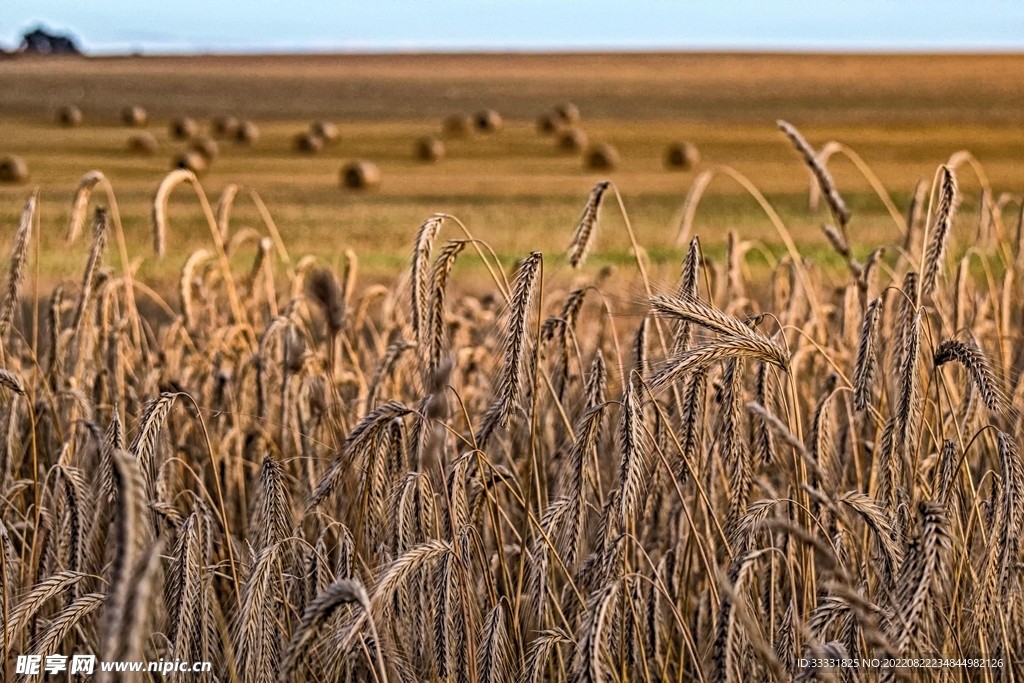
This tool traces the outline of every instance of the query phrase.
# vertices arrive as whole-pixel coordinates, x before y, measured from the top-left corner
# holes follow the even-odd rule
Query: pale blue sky
[[[805,50],[1018,50],[1024,48],[1024,0],[513,0],[218,0],[100,0],[0,0],[0,45],[15,45],[22,31],[41,21],[54,29],[73,31],[90,52],[194,52],[424,50],[764,49]]]

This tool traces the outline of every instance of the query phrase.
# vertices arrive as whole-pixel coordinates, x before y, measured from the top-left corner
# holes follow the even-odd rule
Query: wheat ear
[[[943,165],[941,172],[938,207],[935,220],[925,254],[924,269],[924,274],[921,285],[922,289],[922,295],[929,295],[933,293],[937,285],[939,276],[943,266],[943,262],[959,198],[957,180],[952,168]]]
[[[801,154],[817,180],[833,214],[844,231],[850,219],[851,214],[840,194],[830,173],[809,144],[795,127],[783,120],[778,120],[777,124],[790,140],[794,146]]]
[[[18,229],[15,235],[9,267],[7,286],[0,315],[0,334],[4,334],[13,321],[15,313],[20,304],[20,289],[24,279],[28,256],[32,225],[35,216],[38,199],[38,189],[29,198],[23,210]]]
[[[610,184],[610,180],[597,183],[591,192],[577,225],[572,242],[569,249],[569,263],[574,268],[578,268],[583,265],[595,239],[600,209],[603,198]]]

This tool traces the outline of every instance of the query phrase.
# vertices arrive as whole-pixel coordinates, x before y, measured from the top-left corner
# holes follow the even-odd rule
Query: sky
[[[707,50],[999,51],[1024,49],[1024,0],[356,0],[101,0],[0,0],[0,45],[11,47],[19,42],[21,33],[38,24],[74,34],[87,51],[95,53],[294,52],[432,51]]]

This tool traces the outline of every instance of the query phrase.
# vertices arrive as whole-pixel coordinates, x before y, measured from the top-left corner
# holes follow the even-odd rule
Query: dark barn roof
[[[72,37],[50,33],[39,26],[37,28],[22,35],[22,42],[18,51],[25,53],[46,55],[59,54],[82,54]]]

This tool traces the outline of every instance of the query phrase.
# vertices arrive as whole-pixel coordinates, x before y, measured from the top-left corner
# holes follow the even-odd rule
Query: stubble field
[[[918,180],[931,178],[937,165],[958,149],[969,149],[980,160],[995,191],[1020,191],[1019,159],[1024,151],[1024,114],[1016,105],[1024,91],[1024,58],[1009,56],[608,55],[491,55],[200,57],[11,60],[0,62],[0,154],[16,153],[28,161],[31,177],[26,186],[0,186],[0,221],[13,227],[27,188],[38,185],[48,218],[43,238],[43,272],[51,283],[74,275],[78,256],[59,248],[74,189],[87,170],[102,169],[117,191],[131,255],[145,258],[140,273],[167,283],[173,279],[188,254],[203,244],[203,218],[192,198],[173,196],[174,231],[167,258],[157,263],[150,255],[150,206],[157,183],[186,143],[171,140],[166,127],[173,116],[195,116],[205,133],[213,116],[227,114],[256,121],[262,136],[252,148],[221,141],[220,155],[201,179],[213,201],[227,183],[257,189],[293,251],[336,261],[347,247],[358,251],[365,274],[391,274],[407,260],[410,230],[439,210],[460,218],[508,262],[529,248],[560,254],[588,190],[598,181],[610,177],[621,191],[640,240],[654,261],[677,266],[682,254],[674,243],[682,203],[696,174],[715,165],[729,165],[747,176],[769,199],[803,247],[827,261],[830,252],[819,230],[828,213],[807,210],[808,173],[774,124],[779,117],[797,124],[816,148],[837,139],[861,154],[903,213]],[[721,253],[729,228],[780,256],[779,240],[757,205],[735,181],[716,177],[701,204],[695,220],[710,253]],[[620,167],[609,173],[587,171],[579,153],[560,153],[553,138],[536,133],[535,119],[565,100],[578,104],[589,140],[612,142],[623,157]],[[829,165],[855,214],[853,228],[864,244],[893,241],[899,236],[887,209],[852,163],[838,155]],[[447,140],[447,157],[436,164],[417,162],[412,151],[419,136],[440,135],[443,116],[495,108],[506,120],[500,133]],[[124,149],[132,130],[121,125],[118,112],[129,103],[146,107],[160,149],[153,157],[132,157]],[[384,177],[379,191],[363,193],[340,190],[337,176],[343,161],[364,158],[378,164]],[[340,125],[340,139],[315,157],[295,152],[292,137],[320,118]],[[662,159],[667,143],[691,140],[700,150],[701,163],[692,171],[666,171]],[[629,245],[621,230],[610,230],[594,259],[612,264],[629,262]],[[82,108],[83,127],[67,129],[55,125],[55,112],[66,103]],[[240,224],[257,228],[261,221],[251,202],[240,201],[235,211]],[[980,185],[964,177],[965,208],[977,210]],[[761,256],[750,256],[755,271]]]

